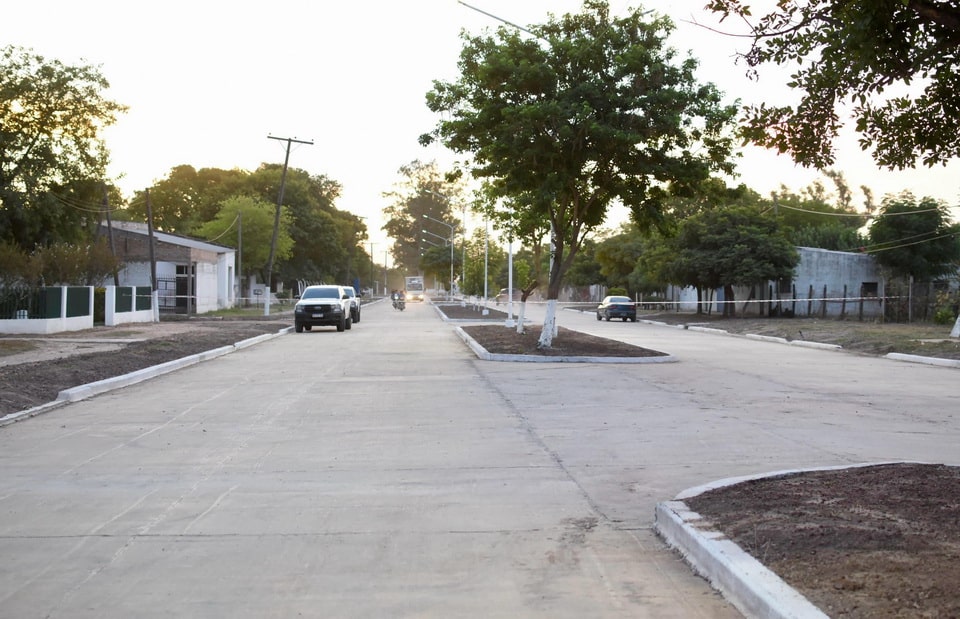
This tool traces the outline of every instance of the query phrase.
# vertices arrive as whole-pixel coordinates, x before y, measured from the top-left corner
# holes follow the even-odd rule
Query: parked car
[[[620,318],[624,321],[629,320],[635,323],[637,314],[635,304],[631,298],[624,296],[606,296],[598,307],[596,315],[598,321],[605,319],[608,321],[614,318]]]
[[[360,323],[361,305],[360,300],[356,293],[355,289],[351,286],[343,286],[344,289],[350,298],[350,312],[353,323]]]
[[[496,295],[495,300],[496,304],[507,303],[510,298],[510,288],[504,288]],[[513,302],[520,302],[522,298],[522,291],[518,289],[513,289]]]
[[[313,285],[304,289],[295,306],[294,311],[295,331],[299,333],[311,330],[313,326],[336,326],[338,332],[342,332],[352,328],[352,317],[350,313],[350,296],[341,285]]]

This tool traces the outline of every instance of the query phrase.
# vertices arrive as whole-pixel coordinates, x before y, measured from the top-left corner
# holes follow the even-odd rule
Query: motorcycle
[[[399,295],[393,295],[393,308],[402,312],[405,308],[405,301],[403,296]]]

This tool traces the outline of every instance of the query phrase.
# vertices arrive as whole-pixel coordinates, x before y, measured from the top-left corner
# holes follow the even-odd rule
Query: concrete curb
[[[44,413],[69,403],[86,399],[105,392],[135,384],[182,368],[213,359],[256,344],[291,332],[293,327],[285,327],[274,334],[268,333],[246,339],[232,345],[225,346],[138,370],[127,374],[82,385],[61,391],[55,401],[0,417],[0,427]]]
[[[843,347],[839,345],[801,340],[788,340],[784,338],[757,334],[737,334],[719,329],[683,324],[678,325],[664,322],[641,319],[637,322],[653,325],[699,332],[736,337],[743,337],[754,340],[807,348],[827,350],[843,351]],[[888,353],[882,357],[891,360],[925,364],[950,368],[960,368],[960,360],[944,359],[899,353]]]
[[[658,503],[655,509],[654,530],[670,547],[676,549],[697,574],[703,577],[742,613],[748,617],[760,617],[772,619],[819,619],[828,617],[806,598],[713,527],[699,514],[691,510],[682,500],[697,496],[707,491],[752,480],[813,471],[836,470],[894,463],[890,462],[871,463],[789,470],[723,479],[685,490],[672,501]]]
[[[953,368],[960,368],[960,360],[934,358],[900,353],[888,353],[885,358],[893,360],[917,363]]]

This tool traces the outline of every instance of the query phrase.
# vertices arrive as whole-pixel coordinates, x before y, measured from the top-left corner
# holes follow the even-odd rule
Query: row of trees
[[[0,242],[5,246],[0,270],[37,283],[83,283],[104,269],[97,240],[101,221],[108,219],[146,222],[149,204],[155,228],[166,232],[199,237],[242,250],[242,275],[258,275],[265,281],[282,169],[278,164],[262,164],[255,172],[209,168],[197,170],[188,165],[177,166],[164,178],[126,202],[116,187],[104,182],[109,154],[101,134],[127,108],[103,96],[109,84],[97,67],[68,65],[11,45],[0,50]],[[363,220],[334,206],[342,190],[337,181],[294,168],[287,172],[273,278],[292,284],[298,280],[353,282],[360,274],[371,273],[372,261],[362,246],[367,230]],[[72,252],[73,258],[65,263],[92,265],[81,272],[51,272],[50,261],[39,257]]]
[[[602,225],[610,202],[616,200],[630,208],[635,226],[671,236],[668,212],[676,200],[718,202],[713,176],[732,173],[736,137],[791,153],[802,164],[826,167],[833,162],[832,143],[841,123],[836,109],[852,98],[864,149],[872,147],[880,165],[905,168],[921,157],[927,164],[945,162],[959,153],[955,119],[960,99],[955,88],[959,13],[944,3],[888,1],[855,4],[839,0],[776,3],[770,13],[755,18],[740,0],[713,0],[707,8],[725,16],[735,15],[747,25],[754,44],[744,56],[752,72],[765,63],[799,66],[791,85],[804,92],[799,106],[748,108],[739,127],[736,107],[724,105],[717,89],[694,79],[695,60],[682,58],[665,44],[673,25],[666,18],[631,9],[625,17],[612,18],[606,1],[585,0],[581,14],[569,14],[520,30],[510,23],[482,36],[465,35],[456,81],[436,81],[427,95],[427,106],[442,118],[422,142],[438,141],[469,159],[464,168],[481,184],[480,210],[508,233],[537,248],[549,233],[551,258],[547,287],[549,306],[539,345],[550,346],[555,328],[553,313],[560,286],[591,231]],[[703,261],[710,258],[741,264],[751,277],[763,276],[750,252],[781,252],[788,243],[738,248],[744,241],[731,231],[718,238],[715,217],[734,219],[753,241],[774,236],[771,223],[744,206],[704,210],[684,221],[672,243],[713,242],[716,251],[693,253],[653,272],[710,285],[726,285]],[[922,76],[929,85],[920,96],[881,99],[888,87],[909,84],[914,76]],[[770,258],[775,269],[788,269],[791,261]],[[849,230],[836,226],[835,242]],[[805,234],[823,233],[819,225]]]
[[[702,291],[724,288],[725,298],[733,299],[733,287],[790,278],[797,261],[796,246],[872,253],[891,276],[926,282],[955,275],[960,264],[960,224],[951,223],[945,204],[929,198],[918,199],[909,193],[886,196],[878,207],[868,198],[860,211],[850,201],[843,175],[830,173],[834,191],[817,182],[798,194],[783,189],[766,198],[743,186],[731,188],[715,183],[709,200],[670,199],[665,207],[665,231],[644,229],[634,223],[585,239],[564,280],[570,286],[602,285],[649,295],[661,293],[667,285],[690,286]],[[461,238],[451,256],[465,294],[480,294],[507,286],[508,276],[503,234],[491,244],[486,230],[478,227],[470,238]],[[449,246],[436,243],[437,239],[411,237],[406,250],[418,250],[419,261],[408,266],[445,283],[451,262]],[[514,247],[514,286],[528,290],[542,283],[542,274],[549,270],[548,253],[543,246],[535,249]],[[410,210],[422,201],[401,199],[391,211],[404,214],[403,222],[417,220]],[[437,178],[436,169],[419,164],[405,169],[430,170],[426,178]],[[398,245],[398,257],[405,251]]]
[[[148,190],[137,192],[130,204],[118,215],[145,222],[148,196],[155,226],[166,231],[206,239],[235,248],[242,242],[242,274],[247,275],[259,274],[264,281],[273,231],[277,196],[283,170],[281,164],[263,164],[254,172],[208,168],[197,170],[187,164],[175,167],[167,177],[157,182]],[[342,191],[339,183],[323,175],[312,175],[302,169],[287,169],[275,258],[275,278],[292,286],[297,280],[350,283],[371,270],[371,259],[361,245],[367,235],[366,226],[361,218],[334,206]]]

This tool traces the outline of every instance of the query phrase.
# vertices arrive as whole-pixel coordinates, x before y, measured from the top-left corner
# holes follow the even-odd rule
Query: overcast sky
[[[0,18],[0,45],[14,44],[65,62],[98,65],[112,87],[105,95],[131,108],[105,136],[113,158],[110,170],[127,196],[166,176],[174,165],[254,170],[261,162],[283,163],[285,145],[267,135],[314,141],[292,149],[289,165],[338,180],[345,188],[337,207],[365,217],[376,257],[387,248],[380,211],[387,204],[381,195],[399,181],[398,168],[414,160],[449,162],[452,157],[439,146],[422,148],[416,138],[433,128],[436,120],[423,103],[434,79],[455,79],[461,28],[475,34],[501,23],[454,0],[370,0],[366,1],[288,0],[252,4],[212,0],[171,0],[149,3],[114,0],[32,0],[6,3]],[[783,86],[783,75],[767,69],[759,82],[747,81],[732,55],[746,43],[693,25],[692,20],[716,26],[716,18],[702,9],[707,0],[646,1],[641,6],[671,15],[678,27],[672,45],[682,52],[691,51],[701,62],[701,80],[714,82],[730,99],[744,102],[781,101],[790,94]],[[841,143],[838,164],[851,186],[870,185],[878,200],[885,194],[908,190],[958,204],[958,165],[894,173],[877,169],[850,134]],[[764,194],[783,184],[797,191],[820,176],[770,152],[749,148],[739,165],[742,182]],[[521,25],[544,22],[548,13],[578,12],[582,2],[571,0],[468,0],[469,5]],[[618,15],[639,3],[611,0],[611,11]],[[624,216],[622,209],[611,212],[611,226]]]

